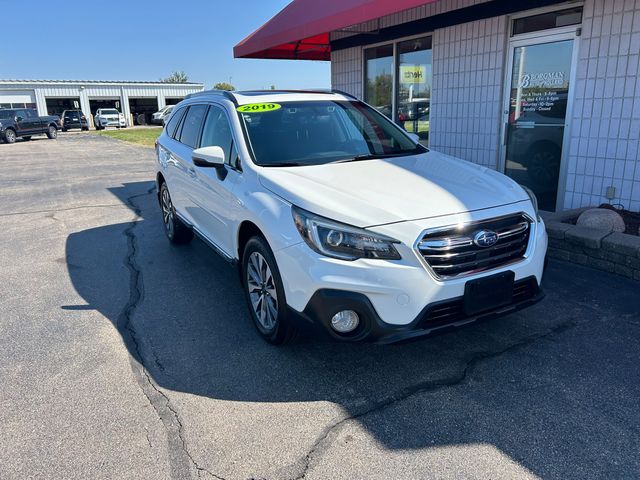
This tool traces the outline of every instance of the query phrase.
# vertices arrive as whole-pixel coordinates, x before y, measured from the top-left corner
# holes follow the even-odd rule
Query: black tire
[[[244,250],[242,264],[242,282],[249,311],[255,326],[264,340],[275,345],[282,345],[292,342],[297,336],[297,330],[288,317],[283,284],[275,258],[268,244],[264,238],[255,236],[248,241]],[[264,275],[265,282],[259,285],[259,280],[256,276],[257,268],[262,272],[258,275]],[[267,269],[263,270],[261,265],[255,261],[260,258],[266,262]],[[263,320],[259,319],[259,311],[261,313]],[[253,273],[248,273],[251,268]],[[265,321],[267,315],[269,320]],[[274,306],[274,296],[276,301]]]
[[[4,139],[7,144],[11,144],[15,143],[16,139],[16,132],[11,129],[7,129],[6,131],[5,129]]]
[[[55,126],[51,125],[50,125],[47,130],[46,134],[49,139],[57,139],[57,129]]]
[[[163,182],[160,187],[159,195],[158,195],[165,233],[170,242],[174,244],[185,244],[190,242],[194,236],[193,231],[182,222],[176,215],[167,184]]]
[[[31,140],[32,136],[23,136],[22,138],[26,141],[27,141]]]

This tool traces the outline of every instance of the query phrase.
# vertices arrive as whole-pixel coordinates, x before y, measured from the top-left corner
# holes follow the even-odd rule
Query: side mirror
[[[192,152],[192,160],[194,165],[199,167],[222,168],[225,162],[225,155],[223,149],[218,146],[209,146],[196,149]]]
[[[16,116],[15,119],[16,122],[19,122],[23,120],[23,117],[21,116]]]
[[[420,136],[414,133],[408,133],[408,135],[417,145],[420,141]]]

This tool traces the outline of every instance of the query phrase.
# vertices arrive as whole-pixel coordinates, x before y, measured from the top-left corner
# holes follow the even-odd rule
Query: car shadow
[[[398,345],[345,344],[307,338],[281,349],[266,344],[254,330],[240,287],[237,270],[196,239],[188,246],[173,247],[165,238],[152,182],[137,182],[108,189],[140,216],[134,224],[129,222],[106,225],[70,234],[65,245],[69,278],[87,304],[62,306],[69,310],[95,309],[111,321],[124,337],[123,309],[128,308],[129,320],[148,372],[159,387],[214,399],[244,402],[303,402],[330,401],[341,406],[387,449],[421,449],[442,445],[491,444],[536,475],[560,478],[615,477],[615,472],[635,461],[637,442],[620,442],[618,419],[614,418],[611,425],[598,424],[599,434],[594,436],[593,404],[614,408],[614,400],[606,392],[617,389],[615,408],[633,407],[621,392],[638,399],[640,383],[623,380],[632,367],[626,359],[637,359],[638,338],[612,352],[610,342],[590,343],[588,352],[567,340],[568,332],[590,315],[597,318],[591,300],[600,293],[610,294],[608,306],[614,315],[628,315],[636,307],[621,299],[630,287],[621,279],[607,276],[607,284],[592,285],[589,270],[577,276],[573,267],[552,263],[544,284],[549,297],[541,304],[514,315],[462,328],[447,334]],[[383,415],[402,398],[415,407],[398,415]],[[617,375],[596,366],[598,356],[622,369]],[[130,305],[123,296],[123,279],[138,291]],[[611,455],[607,462],[596,463],[592,452]],[[422,402],[416,392],[433,392]],[[589,465],[588,475],[574,465]],[[638,428],[637,415],[630,424]],[[592,388],[599,383],[602,392]]]

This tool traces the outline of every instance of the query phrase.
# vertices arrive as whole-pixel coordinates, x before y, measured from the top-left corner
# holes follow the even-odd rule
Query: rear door
[[[27,109],[26,111],[29,127],[32,133],[41,133],[45,131],[45,123],[38,115],[37,111],[33,109]]]
[[[196,180],[196,173],[191,156],[193,150],[199,144],[203,121],[208,107],[204,104],[190,105],[176,131],[170,147],[169,176],[167,180],[174,205],[179,214],[190,223],[197,226],[194,214],[195,207],[194,198],[194,191]]]

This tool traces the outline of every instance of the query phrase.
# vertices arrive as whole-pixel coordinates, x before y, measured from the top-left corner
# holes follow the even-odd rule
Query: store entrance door
[[[504,138],[504,159],[505,173],[519,183],[532,189],[537,196],[540,210],[555,211],[559,203],[558,194],[565,134],[568,130],[568,106],[573,68],[575,35],[555,35],[511,42],[511,60],[507,80],[509,88],[506,96]]]

